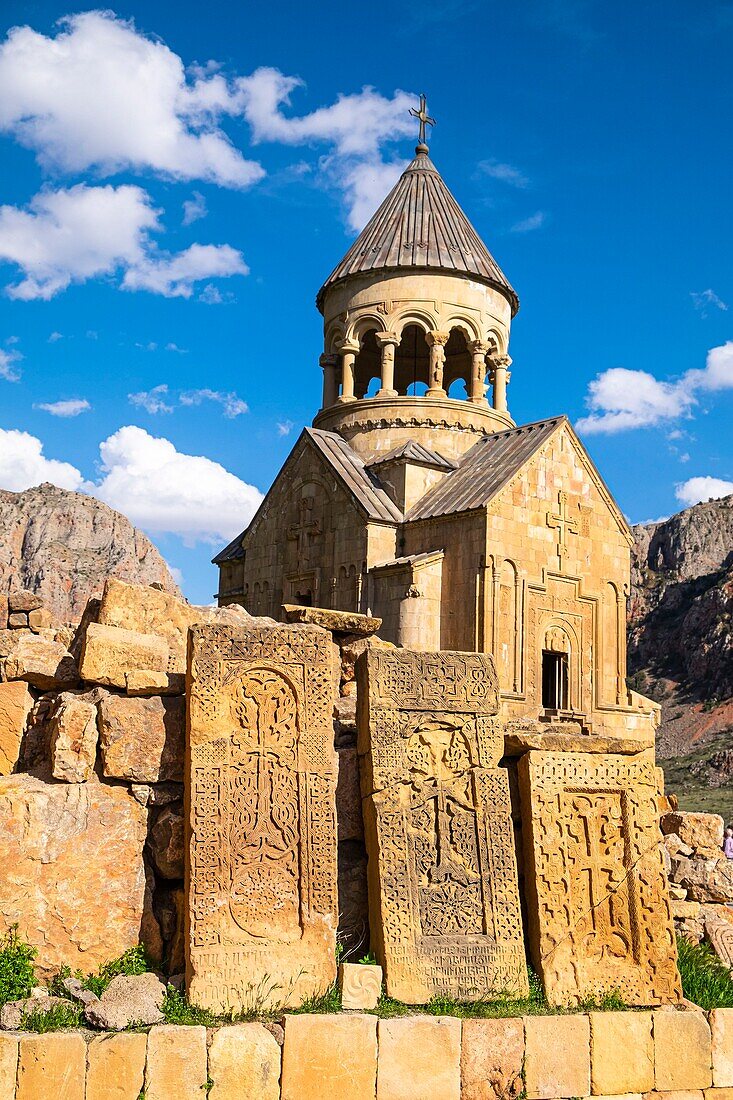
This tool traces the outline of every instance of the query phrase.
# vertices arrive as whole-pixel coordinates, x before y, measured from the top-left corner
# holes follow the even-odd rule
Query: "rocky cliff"
[[[633,685],[662,704],[662,722],[658,737],[658,754],[664,762],[670,789],[677,789],[690,809],[719,809],[728,817],[733,811],[733,790],[729,782],[733,764],[729,748],[733,722],[733,496],[696,505],[662,522],[634,527],[635,546],[632,556],[632,588],[629,609],[629,670]]]
[[[147,537],[118,512],[92,497],[65,490],[46,483],[19,493],[0,490],[0,598],[12,588],[20,588],[37,593],[59,622],[78,622],[89,598],[101,595],[107,576],[144,585],[157,584],[166,592],[177,593],[178,589],[163,558]]]

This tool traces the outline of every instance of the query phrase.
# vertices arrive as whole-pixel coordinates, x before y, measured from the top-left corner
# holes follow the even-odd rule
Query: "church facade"
[[[540,729],[631,739],[652,748],[659,707],[626,687],[625,627],[631,540],[629,526],[565,416],[516,426],[508,409],[510,325],[519,305],[515,292],[444,183],[421,140],[413,161],[319,292],[316,304],[324,317],[323,400],[312,426],[304,430],[248,528],[217,556],[220,604],[239,602],[253,614],[280,617],[284,602],[370,613],[383,618],[382,638],[421,650],[459,650],[493,653],[499,677],[503,721],[521,737]]]

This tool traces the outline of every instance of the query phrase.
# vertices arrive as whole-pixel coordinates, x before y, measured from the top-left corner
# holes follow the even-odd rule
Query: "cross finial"
[[[428,115],[427,110],[427,103],[425,94],[421,92],[419,109],[414,108],[410,108],[409,113],[414,117],[418,119],[420,124],[419,129],[419,135],[417,151],[422,152],[428,152],[426,140],[426,125],[435,126],[435,119]]]

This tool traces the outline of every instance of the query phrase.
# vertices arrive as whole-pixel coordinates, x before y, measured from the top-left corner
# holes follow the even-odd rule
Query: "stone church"
[[[517,295],[431,162],[422,127],[415,158],[318,293],[317,305],[324,318],[323,398],[311,428],[305,428],[248,528],[213,560],[220,570],[219,604],[238,602],[253,614],[280,617],[283,603],[371,613],[384,619],[380,636],[407,647],[492,653],[499,676],[502,718],[522,736],[538,729],[629,738],[652,747],[659,708],[626,685],[625,621],[631,538],[628,524],[566,417],[558,415],[517,427],[508,408],[510,326],[519,306]]]

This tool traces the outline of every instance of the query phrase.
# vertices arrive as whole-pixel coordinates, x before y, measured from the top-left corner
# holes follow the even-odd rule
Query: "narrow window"
[[[567,654],[543,651],[542,658],[542,707],[549,710],[568,710],[568,661]]]
[[[308,607],[313,606],[312,590],[308,589],[304,591],[295,591],[295,600],[298,605]]]

